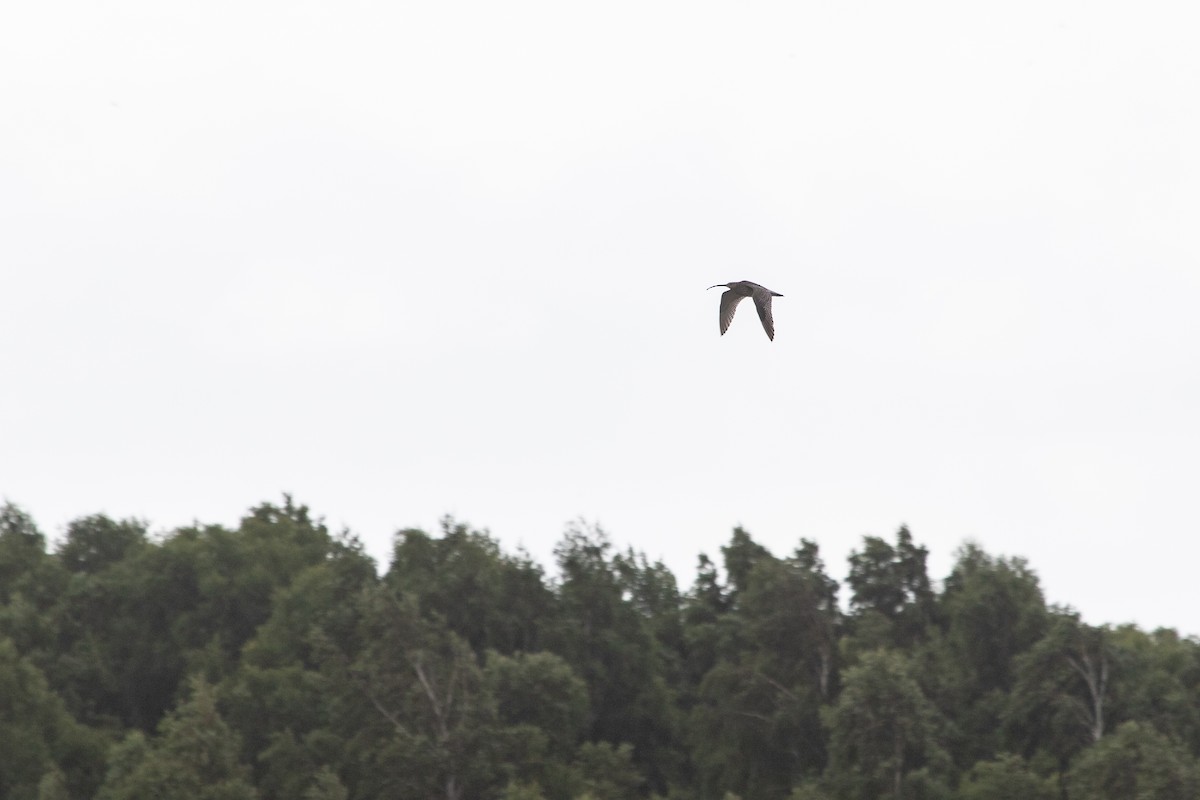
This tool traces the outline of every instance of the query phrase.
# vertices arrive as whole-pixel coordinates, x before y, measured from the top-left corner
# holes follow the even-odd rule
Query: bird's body
[[[749,297],[753,300],[764,329],[770,340],[774,340],[774,329],[771,305],[773,297],[782,295],[750,281],[738,281],[709,287],[709,289],[721,286],[728,287],[722,295],[720,305],[720,332],[723,336],[729,327],[737,306],[742,299]]]

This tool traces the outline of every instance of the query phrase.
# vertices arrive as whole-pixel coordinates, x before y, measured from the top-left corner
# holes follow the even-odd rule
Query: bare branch
[[[773,724],[774,722],[771,718],[761,714],[737,710],[734,710],[729,712],[729,713],[757,720],[769,724]]]
[[[407,736],[411,734],[398,717],[393,714],[386,708],[365,683],[361,687],[364,694],[381,714],[386,719],[400,732]]]
[[[445,715],[445,710],[438,698],[434,687],[426,674],[418,657],[410,657],[410,662],[419,681],[429,701],[437,723],[439,739],[445,742],[449,737],[449,728]]]
[[[765,674],[756,671],[753,675],[765,681],[773,687],[779,692],[795,702],[799,702],[799,698],[795,694],[779,683]]]

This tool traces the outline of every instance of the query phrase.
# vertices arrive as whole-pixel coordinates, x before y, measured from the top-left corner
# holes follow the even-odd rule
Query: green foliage
[[[851,589],[850,608],[855,617],[871,616],[887,621],[887,641],[872,642],[873,646],[911,646],[923,636],[933,619],[935,611],[934,595],[926,568],[928,552],[924,547],[915,544],[907,527],[900,527],[895,546],[877,537],[866,536],[861,550],[852,552],[849,558],[850,568],[847,583]],[[879,622],[873,622],[874,627],[878,630]]]
[[[74,794],[91,794],[100,782],[107,743],[103,734],[80,726],[68,713],[61,699],[52,693],[41,671],[28,659],[20,656],[11,640],[0,638],[0,755],[0,797],[19,800],[57,791],[60,784]]]
[[[621,568],[611,554],[611,543],[602,530],[579,527],[570,528],[555,551],[562,577],[558,593],[560,622],[549,641],[584,680],[589,688],[591,720],[589,737],[603,742],[632,744],[636,762],[654,789],[664,789],[680,768],[683,755],[679,752],[677,728],[680,723],[668,682],[670,660],[656,638],[652,619],[628,601],[633,589],[625,583]]]
[[[1119,659],[1119,673],[1116,677],[1119,694],[1114,691],[1114,712],[1120,719],[1131,719],[1151,723],[1158,730],[1186,744],[1192,752],[1200,751],[1200,641],[1182,638],[1175,631],[1160,629],[1148,634],[1132,626],[1122,626],[1108,632],[1108,639],[1114,653]],[[1121,676],[1129,676],[1131,680],[1121,680]]]
[[[730,587],[730,594],[734,598],[749,587],[751,572],[760,561],[774,558],[767,549],[753,540],[748,532],[739,526],[734,528],[730,544],[721,548],[725,567]]]
[[[221,684],[220,695],[229,722],[243,735],[245,759],[255,767],[256,783],[267,798],[295,798],[305,791],[321,765],[332,763],[341,755],[342,737],[331,730],[336,714],[337,675],[324,668],[332,653],[357,653],[361,648],[361,597],[378,584],[372,563],[357,547],[337,545],[323,562],[301,570],[289,585],[275,593],[269,618],[243,648],[240,667]]]
[[[97,796],[98,800],[252,800],[259,796],[249,781],[249,770],[239,763],[237,738],[217,712],[214,689],[200,678],[191,680],[191,698],[162,720],[158,728],[158,736],[149,740],[139,731],[132,732],[116,749],[111,757],[109,773]]]
[[[581,796],[591,797],[595,800],[635,800],[640,794],[639,790],[645,783],[643,776],[633,763],[631,744],[616,746],[606,742],[586,743],[580,747],[575,763],[580,779]]]
[[[486,685],[496,704],[499,722],[492,744],[498,759],[506,765],[504,769],[511,793],[545,791],[556,797],[568,795],[578,786],[578,776],[570,764],[588,722],[588,697],[586,685],[562,659],[550,653],[520,654],[510,657],[493,652],[488,655],[485,671]]]
[[[964,769],[977,761],[986,760],[1010,744],[1002,737],[1004,717],[1016,680],[1017,657],[1030,651],[1044,636],[1051,621],[1037,579],[1021,559],[993,558],[971,543],[959,549],[957,561],[946,581],[940,601],[940,615],[945,631],[935,631],[920,658],[924,659],[923,685],[944,713],[956,720],[956,734],[947,742],[958,765]]]
[[[314,777],[312,785],[302,794],[303,800],[348,800],[349,792],[336,774],[327,767],[323,767]]]
[[[511,782],[507,786],[501,800],[546,800],[545,796],[537,784],[527,784],[515,782]]]
[[[976,763],[966,775],[960,787],[960,800],[1054,800],[1056,793],[1054,787],[1045,779],[1033,773],[1022,759],[1012,754],[1003,754],[995,759]]]
[[[45,774],[38,784],[37,793],[37,800],[70,800],[70,793],[64,773],[59,768],[53,768]]]
[[[10,502],[0,506],[0,637],[9,637],[21,653],[30,656],[44,671],[53,659],[52,653],[58,637],[58,624],[51,611],[67,584],[68,575],[57,560],[45,552],[46,539],[28,515]]]
[[[71,573],[94,574],[123,560],[147,544],[145,524],[135,520],[117,522],[103,515],[93,515],[72,521],[68,526],[65,539],[57,549],[57,555],[63,567]]]
[[[843,677],[843,692],[827,714],[830,733],[830,777],[846,797],[865,800],[886,796],[898,799],[903,796],[912,771],[927,765],[936,772],[947,770],[948,760],[940,744],[944,721],[933,705],[924,695],[916,678],[911,661],[900,653],[883,650],[865,654],[858,665],[847,670]],[[922,775],[919,780],[923,784],[928,782]]]
[[[46,615],[56,626],[56,657],[39,661],[76,716],[97,725],[117,723],[150,731],[173,702],[187,673],[200,672],[215,680],[235,670],[242,647],[271,614],[275,594],[309,566],[324,562],[341,547],[305,509],[287,498],[283,508],[265,504],[254,509],[234,532],[218,526],[184,528],[156,545],[146,541],[140,523],[113,523],[99,516],[73,522],[53,564],[63,561],[70,566],[69,580]]]
[[[825,575],[820,562],[795,560],[781,561],[762,559],[752,571],[740,607],[741,614],[748,620],[748,638],[762,655],[762,667],[782,682],[803,684],[814,691],[820,699],[827,699],[833,690],[838,618],[836,599],[837,585]]]
[[[385,800],[396,797],[504,800],[780,800],[1020,800],[1195,797],[1200,743],[1200,641],[1170,631],[1087,625],[1070,609],[1048,609],[1036,576],[1025,562],[964,545],[939,591],[926,573],[927,551],[902,527],[893,541],[867,536],[849,558],[847,612],[812,540],[779,558],[739,527],[722,550],[720,567],[701,555],[691,588],[682,594],[672,572],[633,549],[618,553],[601,529],[571,525],[555,551],[557,570],[549,576],[524,553],[507,554],[491,536],[447,519],[439,532],[401,531],[384,577],[350,534],[335,534],[286,495],[282,503],[257,505],[233,528],[199,524],[151,537],[142,522],[95,515],[72,521],[52,552],[31,517],[9,503],[0,509],[0,798],[19,800],[194,798],[217,800]]]
[[[832,695],[836,685],[836,641],[839,618],[836,600],[837,584],[826,576],[815,545],[805,541],[791,559],[780,560],[763,553],[740,528],[726,554],[737,552],[755,555],[735,600],[717,619],[716,632],[722,617],[730,623],[726,629],[738,644],[721,646],[730,653],[708,670],[699,684],[697,701],[690,715],[690,732],[701,785],[709,793],[728,788],[749,799],[781,796],[802,776],[819,773],[825,764],[825,738],[820,719],[820,708]]]
[[[795,788],[788,796],[787,800],[834,800],[834,796],[827,791],[817,780],[808,780]]]
[[[498,543],[485,533],[477,532],[446,517],[442,522],[442,537],[435,539],[418,530],[404,530],[397,535],[391,565],[384,581],[395,592],[415,597],[423,615],[442,619],[453,632],[467,641],[478,655],[492,648],[502,653],[540,649],[544,628],[553,621],[552,596],[545,584],[542,570],[526,556],[512,557],[501,553]]]
[[[1150,800],[1192,800],[1200,789],[1195,758],[1180,744],[1157,732],[1150,726],[1134,722],[1125,722],[1112,733],[1083,752],[1072,767],[1068,779],[1071,795],[1092,800],[1124,800],[1131,798]]]
[[[340,707],[333,715],[332,728],[345,740],[348,777],[371,796],[431,796],[440,792],[449,798],[481,797],[496,789],[503,775],[493,753],[497,721],[494,698],[487,692],[482,670],[469,644],[444,626],[423,617],[414,598],[395,595],[387,585],[381,585],[363,594],[360,606],[360,649],[357,653],[329,649],[325,666]]]
[[[552,749],[567,753],[573,752],[588,722],[588,703],[587,686],[563,659],[551,653],[519,653],[510,658],[494,652],[488,656],[485,672],[488,688],[495,700],[500,721],[509,726],[527,725],[544,732]]]
[[[943,614],[948,622],[948,640],[955,653],[955,660],[966,674],[970,693],[977,697],[993,690],[1010,691],[1014,682],[1012,667],[1014,656],[1027,651],[1046,634],[1049,618],[1038,582],[1023,560],[991,557],[972,543],[959,550],[958,560],[945,584],[942,600]]]
[[[1056,759],[1062,770],[1085,745],[1098,741],[1111,728],[1114,688],[1122,657],[1114,647],[1108,629],[1085,625],[1073,612],[1056,612],[1046,633],[1028,652],[1016,657],[1012,663],[1016,679],[1005,720],[1008,738],[1015,748],[1028,754],[1040,749]]]
[[[683,626],[682,651],[685,655],[683,681],[686,690],[692,690],[708,672],[723,658],[737,650],[733,643],[739,628],[729,612],[732,604],[729,594],[720,582],[716,567],[703,553],[698,558],[697,575],[692,589],[684,600],[681,617]]]
[[[40,567],[47,559],[45,551],[45,538],[38,529],[30,516],[13,504],[6,501],[0,508],[0,601],[8,602],[16,590],[29,584],[29,578],[38,572]]]

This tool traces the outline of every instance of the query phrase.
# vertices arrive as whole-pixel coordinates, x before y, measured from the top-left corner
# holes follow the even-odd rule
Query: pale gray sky
[[[581,516],[671,566],[686,587],[700,550],[713,555],[739,522],[780,555],[814,537],[838,578],[863,533],[890,537],[902,522],[930,549],[937,579],[964,538],[1032,561],[1052,601],[1075,604],[1091,622],[1134,621],[1200,633],[1196,499],[1200,491],[1200,62],[1189,2],[646,3],[116,2],[12,2],[0,14],[0,487],[52,536],[83,513],[144,517],[159,531],[196,520],[233,524],[249,506],[291,492],[334,525],[351,527],[385,565],[392,532],[451,514],[547,560],[567,521]],[[748,305],[720,338],[715,284],[747,278],[776,290],[776,341],[768,342]]]

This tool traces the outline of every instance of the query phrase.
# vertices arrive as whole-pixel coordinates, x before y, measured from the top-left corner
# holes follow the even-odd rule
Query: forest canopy
[[[235,528],[198,524],[153,536],[142,521],[95,515],[73,520],[53,543],[15,504],[0,509],[0,796],[12,800],[185,800],[368,800],[400,798],[527,800],[773,800],[1193,798],[1200,795],[1200,643],[1170,630],[1086,624],[1072,609],[1047,605],[1036,574],[1024,560],[963,544],[947,577],[929,577],[926,551],[903,526],[890,538],[866,536],[850,556],[844,586],[830,577],[816,542],[801,538],[790,553],[774,554],[739,527],[714,556],[701,555],[686,587],[662,564],[615,546],[601,528],[570,525],[555,550],[552,570],[459,521],[444,519],[440,531],[401,530],[383,570],[348,532],[335,532],[287,496],[251,509]]]

